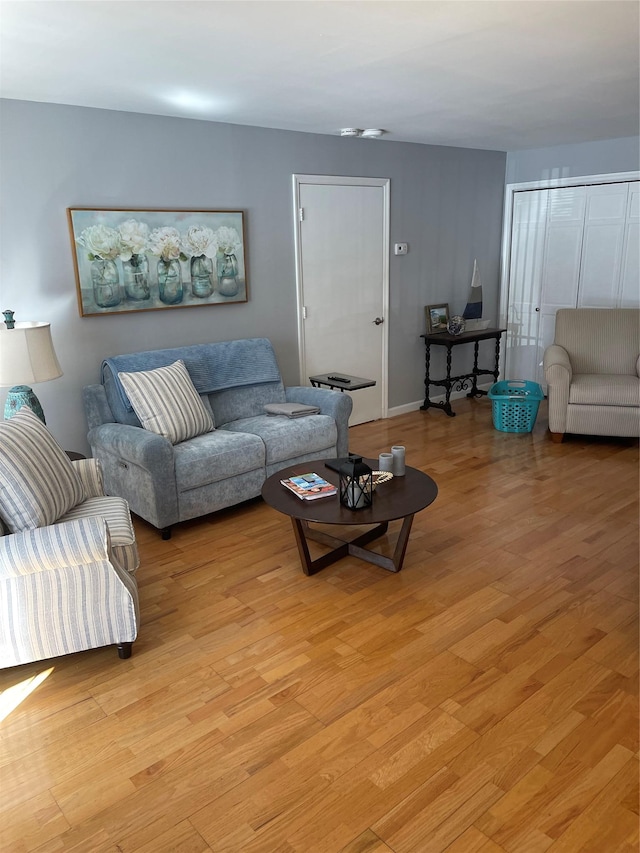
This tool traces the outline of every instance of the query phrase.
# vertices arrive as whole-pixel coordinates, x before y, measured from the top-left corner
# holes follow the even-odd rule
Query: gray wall
[[[507,155],[506,183],[516,183],[622,172],[635,171],[640,170],[640,137],[628,137],[616,139],[512,152]]]
[[[1,102],[0,168],[2,229],[0,259],[1,310],[14,309],[17,319],[48,320],[64,377],[35,386],[52,432],[66,448],[86,451],[86,429],[81,403],[81,386],[98,381],[101,361],[110,355],[160,347],[264,335],[273,341],[286,384],[299,382],[297,346],[291,176],[295,172],[391,178],[391,242],[409,242],[408,256],[390,258],[390,318],[389,406],[398,407],[424,397],[424,304],[448,301],[453,314],[464,310],[474,258],[478,259],[484,286],[485,318],[497,319],[500,242],[505,164],[505,153],[334,137],[75,107],[6,100]],[[79,318],[66,211],[68,206],[150,208],[245,209],[250,301],[244,304]],[[0,389],[0,406],[7,392]]]

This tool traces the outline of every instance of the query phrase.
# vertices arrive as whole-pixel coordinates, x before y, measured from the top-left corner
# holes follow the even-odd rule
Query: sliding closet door
[[[510,279],[511,283],[507,314],[506,376],[510,379],[532,379],[536,376],[537,366],[542,357],[539,344],[539,299],[541,290],[547,213],[548,190],[516,193],[514,200],[511,238]]]
[[[640,183],[633,182],[628,185],[627,218],[624,243],[619,302],[620,307],[640,307],[640,253],[639,249],[640,237]]]
[[[613,183],[587,187],[582,265],[578,294],[578,306],[598,308],[618,305],[622,262],[622,252],[625,235],[626,226],[628,191],[629,183],[617,184]]]
[[[559,308],[575,308],[580,276],[586,194],[586,188],[582,186],[553,189],[549,190],[549,197],[544,260],[540,301],[540,315],[539,344],[543,356],[544,349],[553,343],[555,334],[555,315]],[[544,382],[541,356],[537,368],[536,375],[531,378],[540,383]]]
[[[535,380],[545,387],[542,366],[543,351],[554,341],[556,311],[561,308],[590,307],[640,307],[639,283],[640,185],[637,181],[544,189],[524,190],[514,192],[512,219],[507,310],[507,336],[505,352],[505,378]]]

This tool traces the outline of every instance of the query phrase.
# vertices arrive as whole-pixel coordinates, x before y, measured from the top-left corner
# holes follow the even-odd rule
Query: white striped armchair
[[[128,658],[138,630],[139,620],[138,594],[135,573],[139,563],[135,535],[127,503],[122,498],[104,496],[99,464],[95,458],[71,462],[84,488],[85,499],[67,512],[53,524],[12,533],[0,526],[0,669],[102,646],[117,645],[120,658]]]

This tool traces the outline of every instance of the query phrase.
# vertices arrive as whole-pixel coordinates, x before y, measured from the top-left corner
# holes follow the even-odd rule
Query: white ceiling
[[[199,0],[79,0],[0,0],[0,96],[7,98],[77,105],[336,135],[341,127],[382,128],[390,132],[384,139],[509,151],[639,134],[639,8],[637,0],[394,0],[288,0]]]

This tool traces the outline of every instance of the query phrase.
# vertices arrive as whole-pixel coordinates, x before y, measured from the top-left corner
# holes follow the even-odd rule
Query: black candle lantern
[[[363,462],[361,457],[354,456],[350,458],[349,462],[342,465],[340,471],[339,495],[341,504],[352,510],[363,509],[371,506],[373,499],[373,487],[372,470],[367,464]]]

